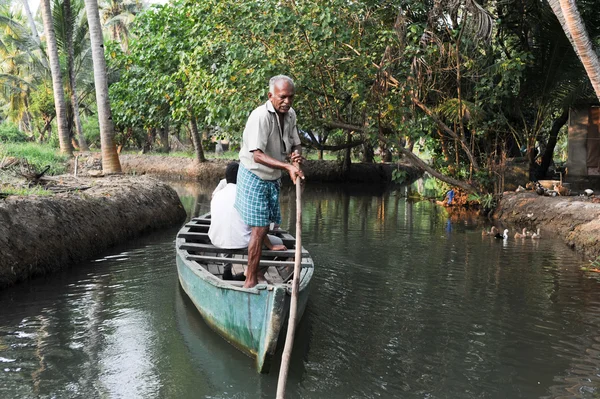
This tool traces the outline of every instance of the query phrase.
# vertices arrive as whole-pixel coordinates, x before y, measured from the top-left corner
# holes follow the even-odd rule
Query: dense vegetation
[[[443,180],[470,190],[497,192],[502,189],[502,178],[507,158],[526,156],[532,180],[548,174],[557,141],[565,130],[569,107],[595,98],[589,78],[549,4],[544,1],[424,1],[402,0],[247,2],[224,0],[178,0],[144,9],[126,0],[99,3],[108,40],[105,52],[110,74],[110,99],[118,146],[168,151],[173,142],[193,143],[197,160],[204,161],[204,146],[211,143],[208,137],[227,138],[234,144],[239,140],[248,112],[266,99],[268,77],[282,73],[294,78],[297,85],[296,107],[305,145],[320,151],[340,151],[347,166],[352,155],[371,163],[376,152],[390,162],[395,154],[405,156]],[[23,138],[13,130],[16,124],[27,140],[57,143],[51,131],[55,113],[44,46],[21,14],[7,5],[0,8],[2,71],[0,78],[3,86],[0,117],[14,124],[0,129],[6,137]],[[81,110],[85,140],[93,147],[99,141],[85,13],[82,0],[53,0],[54,23],[64,76],[68,76],[68,32],[72,32],[75,80],[64,79],[66,96],[70,137],[78,144],[74,102]],[[591,0],[576,2],[594,44],[600,40],[600,18]],[[417,148],[432,155],[429,165],[414,155]]]

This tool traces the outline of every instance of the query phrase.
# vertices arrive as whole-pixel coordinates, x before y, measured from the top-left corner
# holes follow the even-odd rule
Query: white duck
[[[537,232],[532,234],[531,238],[534,239],[540,239],[541,237],[540,232],[540,228],[537,228]]]

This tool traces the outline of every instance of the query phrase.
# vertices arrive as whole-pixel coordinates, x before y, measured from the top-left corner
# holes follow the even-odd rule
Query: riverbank
[[[540,229],[542,237],[558,236],[571,248],[592,259],[600,257],[600,204],[591,199],[577,196],[567,196],[547,197],[538,195],[533,192],[523,192],[519,193],[505,193],[492,216],[494,220],[505,226],[512,226],[511,234],[524,227],[530,230]]]
[[[214,159],[199,163],[190,158],[155,155],[144,155],[122,154],[120,158],[123,172],[130,174],[141,174],[145,173],[170,179],[180,179],[211,183],[216,185],[218,181],[224,177],[226,165],[232,160],[220,159]],[[345,173],[340,163],[336,161],[314,160],[307,160],[302,167],[308,182],[372,184],[385,185],[392,183],[392,174],[394,170],[398,169],[404,172],[406,181],[411,182],[422,176],[422,172],[408,162],[403,162],[398,164],[382,163],[357,163],[351,164],[349,172]],[[284,182],[289,181],[289,177],[284,174]]]
[[[10,196],[0,202],[0,267],[0,288],[31,277],[55,271],[92,257],[115,244],[128,240],[147,232],[181,223],[186,218],[186,213],[175,191],[166,184],[147,176],[111,176],[100,178],[78,178],[65,175],[53,177],[50,183],[58,193],[50,196]]]

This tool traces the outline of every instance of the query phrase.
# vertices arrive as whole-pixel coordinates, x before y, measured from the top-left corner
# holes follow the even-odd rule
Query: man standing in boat
[[[243,222],[238,212],[234,207],[236,192],[236,187],[239,164],[236,162],[231,162],[226,166],[224,185],[221,181],[213,192],[210,206],[211,212],[211,221],[208,233],[211,242],[215,247],[229,249],[240,249],[248,247],[251,235],[251,228]],[[287,249],[280,238],[272,235],[266,235],[263,244],[267,249],[277,251],[283,251]],[[226,263],[224,267],[223,280],[233,280],[244,281],[245,277],[244,273],[232,275],[232,263]]]
[[[253,111],[249,117],[244,130],[242,145],[239,155],[240,163],[237,180],[237,190],[235,206],[245,223],[251,227],[251,234],[248,249],[248,265],[244,287],[252,289],[258,282],[258,267],[262,252],[262,244],[271,223],[281,224],[279,197],[282,170],[287,171],[295,184],[297,178],[305,179],[298,165],[302,162],[301,145],[296,124],[296,115],[292,107],[296,88],[292,79],[282,74],[270,79],[269,86],[268,101]]]

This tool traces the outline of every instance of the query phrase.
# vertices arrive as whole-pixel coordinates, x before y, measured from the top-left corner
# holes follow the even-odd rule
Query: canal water
[[[316,268],[307,310],[296,335],[288,385],[288,398],[597,398],[600,385],[600,275],[580,270],[585,262],[558,240],[546,237],[538,241],[481,237],[482,221],[447,214],[445,210],[428,202],[409,203],[400,192],[386,192],[308,185],[303,197],[303,242],[314,258]],[[174,247],[175,228],[130,241],[89,262],[85,262],[56,275],[35,279],[0,292],[0,398],[275,398],[279,360],[270,375],[257,375],[252,362],[209,329],[177,284]],[[201,214],[209,209],[210,190],[191,185],[175,185],[189,213]],[[282,195],[283,227],[294,226],[294,193],[287,188]]]

